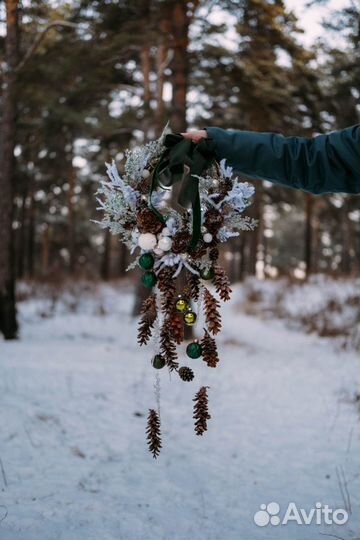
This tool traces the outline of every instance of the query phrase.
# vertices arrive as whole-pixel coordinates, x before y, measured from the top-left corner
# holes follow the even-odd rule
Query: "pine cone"
[[[209,257],[212,262],[216,262],[219,256],[219,252],[218,248],[214,247],[212,248],[211,248],[209,253]]]
[[[194,378],[194,373],[192,369],[188,367],[184,366],[183,366],[179,368],[178,373],[180,377],[183,381],[189,382],[193,380]]]
[[[185,296],[190,299],[191,299],[195,302],[197,301],[199,297],[200,287],[200,280],[198,275],[194,274],[191,272],[187,272],[186,275],[186,282],[187,284],[185,292]]]
[[[207,420],[211,418],[208,411],[208,404],[207,387],[202,386],[193,400],[195,403],[193,411],[194,411],[193,417],[195,420],[195,430],[196,434],[202,436],[205,431],[207,431]]]
[[[207,288],[204,288],[204,307],[206,323],[209,331],[210,332],[215,335],[220,331],[221,327],[221,317],[219,311],[220,305],[216,298],[213,296]]]
[[[165,359],[166,364],[171,372],[178,369],[177,355],[176,346],[173,334],[171,325],[168,319],[165,319],[160,332],[160,351],[162,355]]]
[[[223,181],[221,182],[219,191],[222,196],[223,199],[233,187],[233,183],[231,179],[230,178],[226,178],[225,181]]]
[[[183,318],[180,314],[176,313],[173,313],[169,318],[169,322],[171,326],[172,335],[174,339],[174,340],[177,344],[181,344],[184,339],[184,325]]]
[[[149,451],[152,453],[154,458],[156,459],[160,452],[162,446],[161,441],[160,420],[157,412],[153,409],[149,409],[146,432]]]
[[[209,367],[213,367],[215,368],[219,360],[216,343],[214,337],[213,339],[205,328],[204,331],[204,335],[201,341],[202,351],[202,357]]]
[[[147,177],[149,178],[143,179],[142,180],[142,181],[137,184],[137,188],[141,194],[145,195],[149,194],[151,182],[151,176]]]
[[[144,208],[138,213],[137,218],[137,227],[141,233],[148,233],[157,234],[163,229],[164,225],[158,218],[150,208]]]
[[[196,247],[195,249],[188,250],[192,258],[194,259],[198,259],[204,256],[207,252],[208,244],[206,244],[201,241],[200,241]]]
[[[226,301],[230,300],[230,296],[232,291],[230,285],[229,279],[224,269],[218,265],[214,265],[214,275],[213,282],[215,286],[217,292],[220,296],[221,300]]]
[[[156,294],[152,294],[147,298],[145,299],[142,305],[141,312],[142,316],[139,322],[138,327],[138,338],[137,338],[139,345],[147,344],[150,338],[152,333],[152,329],[154,325],[157,315]]]
[[[176,296],[176,284],[174,278],[173,280],[174,269],[170,267],[166,267],[158,273],[158,280],[157,284],[159,289],[161,293],[161,304],[163,310],[167,315],[172,314],[174,307],[174,299]]]
[[[215,236],[224,223],[224,218],[222,214],[218,212],[215,208],[211,208],[206,212],[204,225],[208,230],[209,232]]]
[[[171,248],[173,253],[177,254],[186,252],[191,238],[190,234],[187,229],[183,229],[179,231],[173,236],[172,248]]]

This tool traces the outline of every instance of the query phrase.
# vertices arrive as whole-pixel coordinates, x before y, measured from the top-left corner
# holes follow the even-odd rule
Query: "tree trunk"
[[[342,252],[341,269],[344,274],[350,274],[352,269],[352,230],[351,223],[349,217],[349,211],[348,198],[345,198],[342,210],[342,222],[341,224],[343,241],[342,244]]]
[[[17,337],[18,326],[16,315],[15,290],[14,247],[12,224],[13,211],[14,151],[15,144],[17,103],[16,90],[16,68],[18,61],[18,0],[6,0],[5,4],[6,10],[5,62],[3,81],[2,114],[0,141],[0,161],[1,165],[0,172],[0,330],[6,339],[13,339]]]
[[[313,238],[313,227],[312,229],[313,211],[314,200],[312,195],[305,193],[305,231],[304,252],[304,256],[306,279],[312,273],[313,267],[313,254],[312,250]]]
[[[187,2],[176,0],[174,3],[172,17],[172,28],[173,42],[172,46],[174,55],[172,61],[172,85],[173,89],[172,96],[172,104],[171,125],[172,131],[178,132],[185,131],[187,126],[186,117],[186,100],[188,84],[189,67],[188,50],[189,36],[188,38],[189,24],[189,18],[187,12]]]
[[[71,275],[74,275],[76,268],[76,253],[75,222],[74,199],[76,179],[76,176],[74,168],[71,168],[69,174],[69,189],[67,193],[67,206],[68,210],[67,227],[67,241],[69,256],[69,271]]]
[[[101,268],[101,278],[106,281],[110,279],[110,266],[111,244],[111,234],[108,228],[105,230],[104,245],[104,251],[102,255]]]

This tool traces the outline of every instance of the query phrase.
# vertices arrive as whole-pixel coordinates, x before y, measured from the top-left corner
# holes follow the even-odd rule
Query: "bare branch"
[[[66,21],[54,21],[49,23],[36,38],[26,53],[23,58],[18,64],[15,70],[18,74],[22,70],[30,59],[34,54],[43,40],[48,31],[53,28],[58,27],[62,27],[77,28],[78,25],[74,23]]]

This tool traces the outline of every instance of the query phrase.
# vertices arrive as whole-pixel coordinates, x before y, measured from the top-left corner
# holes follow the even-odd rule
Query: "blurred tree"
[[[17,337],[18,326],[16,318],[15,295],[15,280],[13,258],[13,237],[12,230],[14,183],[14,152],[16,137],[17,98],[16,89],[19,43],[19,29],[18,25],[19,11],[19,2],[15,0],[5,0],[6,16],[5,55],[4,59],[3,88],[1,104],[2,114],[0,140],[0,270],[0,330],[6,339],[13,339]]]
[[[321,105],[323,101],[319,84],[319,77],[313,64],[317,56],[299,43],[297,37],[300,32],[295,14],[287,10],[282,0],[271,2],[263,0],[243,0],[239,2],[222,2],[233,17],[234,33],[236,37],[231,50],[224,46],[214,45],[213,38],[206,42],[201,53],[201,65],[199,70],[195,64],[192,80],[193,87],[200,89],[209,98],[196,122],[203,124],[211,114],[211,123],[219,126],[260,131],[276,131],[286,134],[308,135],[321,129]],[[257,191],[251,211],[254,217],[261,221],[257,231],[234,241],[241,253],[241,273],[255,274],[259,256],[264,249],[263,226],[261,219],[263,205],[269,202],[273,204],[285,200],[299,205],[304,198],[301,194],[257,182]],[[308,218],[303,235],[310,242],[311,218],[307,211]],[[311,251],[309,245],[300,256],[308,257]],[[214,28],[210,24],[204,23],[213,36]]]

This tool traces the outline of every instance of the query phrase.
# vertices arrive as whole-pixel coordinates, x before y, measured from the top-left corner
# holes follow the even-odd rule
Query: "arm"
[[[347,193],[360,193],[360,124],[348,128],[312,138],[298,137],[286,137],[273,133],[264,133],[236,130],[227,130],[216,127],[206,127],[207,136],[214,139],[219,160],[225,158],[227,162],[234,170],[251,178],[266,180],[317,194],[342,192]]]

